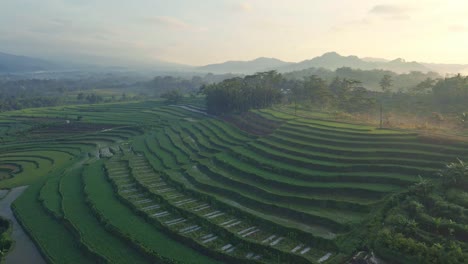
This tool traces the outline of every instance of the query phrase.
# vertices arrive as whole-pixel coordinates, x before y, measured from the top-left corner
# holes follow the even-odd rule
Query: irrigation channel
[[[15,243],[13,248],[7,256],[6,261],[7,264],[17,264],[30,263],[41,264],[46,263],[42,257],[39,251],[35,245],[29,237],[24,231],[21,226],[17,221],[11,209],[11,204],[26,190],[27,186],[22,186],[11,189],[10,191],[0,202],[0,215],[8,220],[12,223],[13,227],[11,236]]]

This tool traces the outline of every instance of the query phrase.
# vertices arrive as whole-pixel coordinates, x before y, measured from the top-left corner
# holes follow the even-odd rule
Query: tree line
[[[268,71],[242,77],[231,78],[215,84],[205,85],[201,87],[200,92],[206,95],[207,109],[208,113],[219,115],[243,112],[253,109],[265,108],[280,103],[292,103],[297,106],[299,104],[304,103],[322,108],[335,108],[350,112],[359,112],[366,111],[376,106],[376,100],[374,94],[363,87],[359,81],[337,77],[330,83],[315,75],[310,76],[301,80],[287,79],[281,74],[275,71]]]

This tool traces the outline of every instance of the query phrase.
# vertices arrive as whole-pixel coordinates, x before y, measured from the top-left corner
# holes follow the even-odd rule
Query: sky
[[[468,0],[408,0],[404,1],[350,0],[205,0],[50,0],[0,0],[0,52],[44,58],[92,62],[110,60],[125,63],[162,61],[193,65],[202,65],[230,60],[249,60],[259,57],[273,57],[286,61],[295,62],[313,58],[326,52],[335,51],[343,55],[352,55],[390,59],[403,58],[409,61],[468,64]]]

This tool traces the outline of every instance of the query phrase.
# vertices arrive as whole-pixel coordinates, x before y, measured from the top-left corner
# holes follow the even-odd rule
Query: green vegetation
[[[1,113],[0,124],[8,124],[8,135],[1,146],[0,167],[4,179],[0,181],[2,189],[26,184],[31,185],[14,204],[15,215],[49,262],[176,263],[344,263],[360,251],[373,252],[389,262],[417,263],[462,263],[467,261],[466,218],[468,205],[466,163],[454,161],[468,159],[467,143],[425,136],[412,131],[378,129],[374,126],[335,121],[329,113],[309,111],[299,105],[264,108],[274,101],[245,102],[222,111],[222,119],[207,115],[200,98],[184,98],[177,106],[160,101],[127,102],[32,109]],[[275,90],[274,72],[238,79],[239,89],[246,89],[256,81]],[[304,84],[316,94],[320,91],[326,96],[336,96],[321,90],[327,86],[316,78],[310,78]],[[311,96],[307,102],[317,102]],[[263,108],[245,112],[248,108]]]
[[[83,174],[84,189],[87,196],[88,202],[94,212],[105,226],[114,232],[127,236],[128,241],[135,244],[145,252],[160,261],[166,259],[170,259],[184,263],[214,263],[214,262],[193,250],[174,241],[154,226],[147,222],[136,214],[115,197],[114,191],[109,183],[105,178],[102,169],[102,163],[95,163],[86,168]]]

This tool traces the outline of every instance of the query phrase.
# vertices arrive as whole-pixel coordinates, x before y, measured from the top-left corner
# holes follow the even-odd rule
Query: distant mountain
[[[0,72],[6,72],[10,73],[17,72],[26,72],[43,71],[60,68],[57,64],[44,60],[23,56],[19,56],[0,52]]]
[[[335,52],[331,52],[321,55],[323,56],[316,57],[310,60],[306,60],[295,64],[288,67],[284,67],[278,70],[286,72],[311,68],[323,68],[333,70],[343,67],[348,67],[356,69],[367,70],[377,69],[388,70],[398,73],[401,73],[413,71],[429,72],[431,69],[423,65],[416,62],[407,62],[401,58],[390,61],[380,60],[367,61],[356,56],[342,56]]]
[[[428,63],[421,63],[425,66],[433,70],[442,74],[458,74],[456,73],[464,74],[468,74],[468,64],[448,64]]]
[[[265,71],[275,69],[289,65],[292,63],[285,62],[274,58],[268,58],[262,57],[251,61],[229,61],[222,63],[216,64],[212,64],[200,67],[195,68],[196,70],[204,72],[221,73],[245,73],[245,74],[258,72],[261,71]]]
[[[373,62],[388,62],[389,60],[382,58],[366,57],[360,59],[364,60],[362,61]]]
[[[312,68],[323,68],[333,70],[343,67],[348,67],[356,69],[369,70],[376,69],[389,70],[398,73],[402,73],[414,71],[427,72],[432,71],[432,69],[422,64],[415,62],[407,62],[401,58],[389,61],[384,59],[374,58],[364,58],[362,59],[356,56],[342,56],[335,52],[329,52],[320,56],[307,60],[296,63],[290,63],[272,58],[261,58],[251,61],[230,61],[218,64],[212,64],[196,68],[196,70],[205,72],[222,73],[252,73],[260,71],[272,70],[276,70],[280,72],[286,72],[297,71]]]

